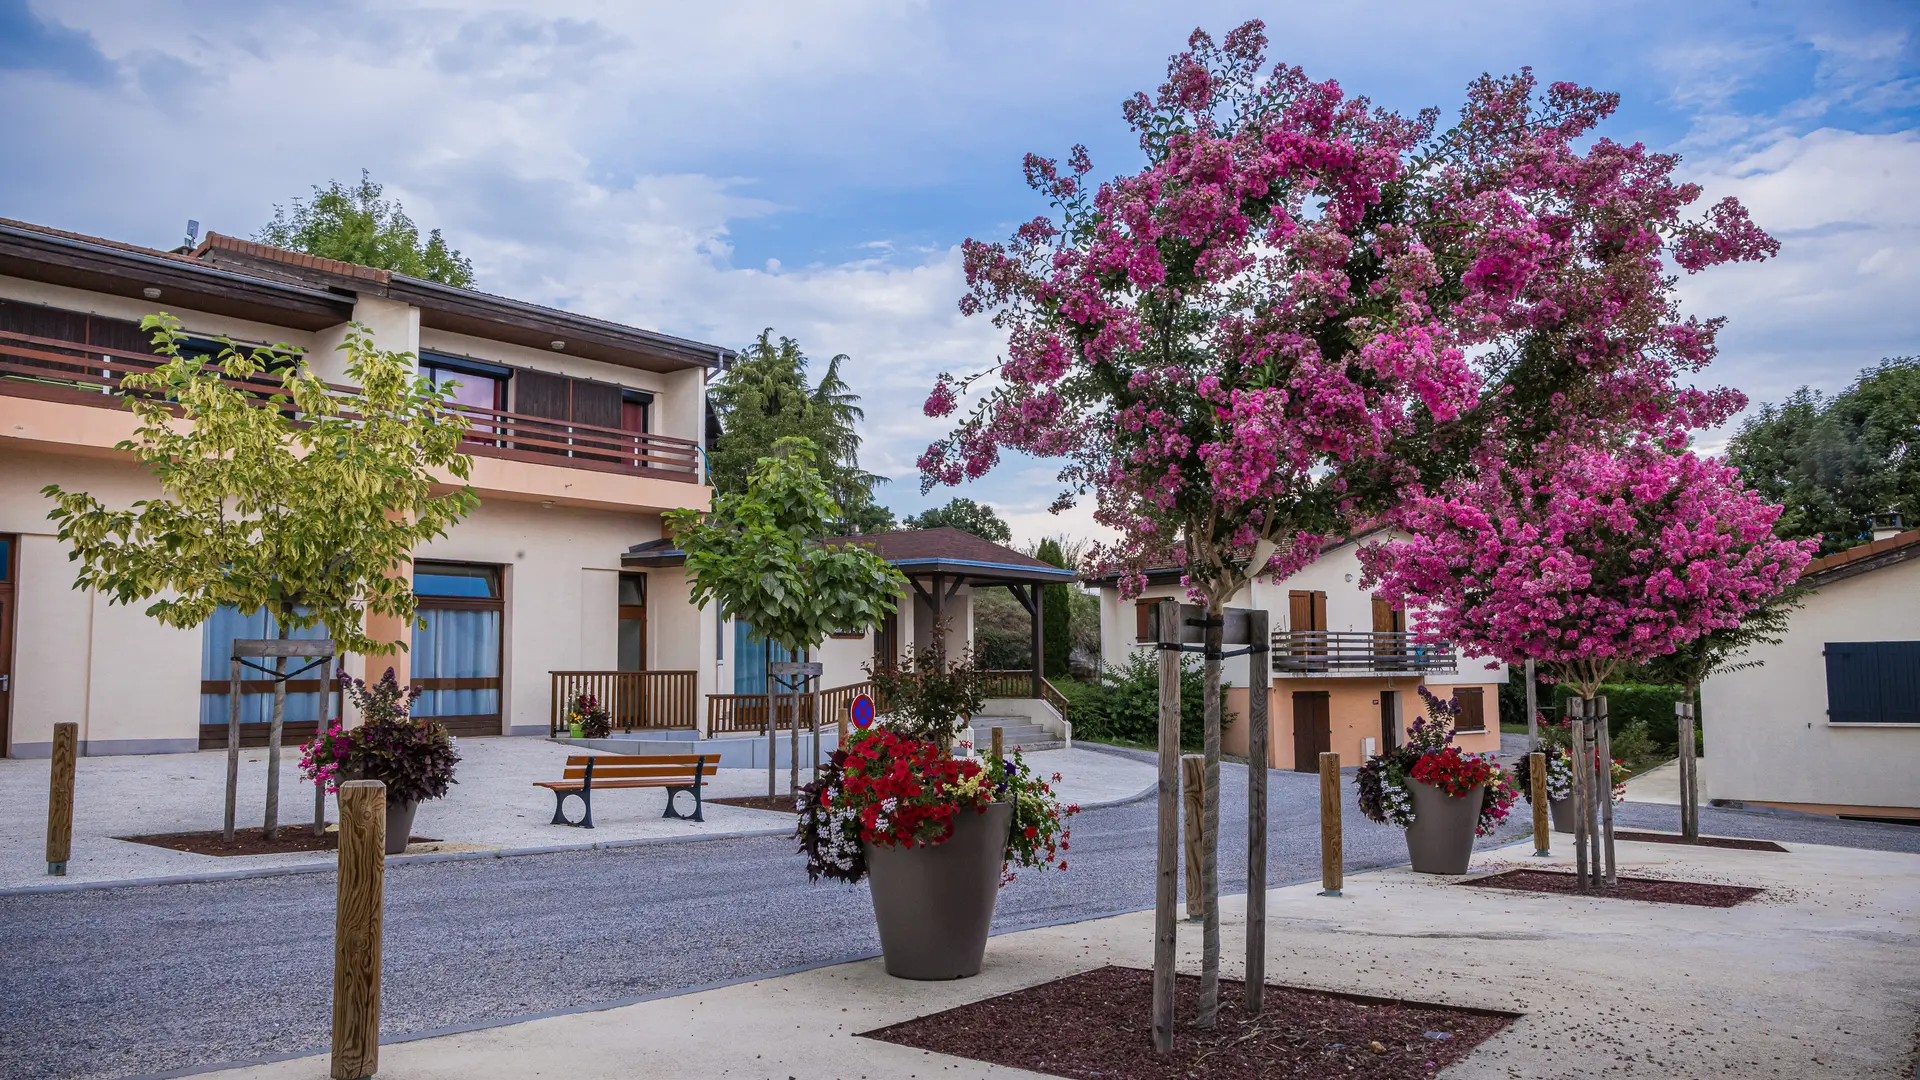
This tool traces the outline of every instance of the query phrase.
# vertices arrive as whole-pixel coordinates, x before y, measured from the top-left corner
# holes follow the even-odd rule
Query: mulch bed
[[[1788,849],[1771,841],[1734,838],[1702,837],[1692,842],[1686,841],[1681,835],[1672,834],[1616,830],[1614,835],[1617,840],[1622,840],[1741,850],[1776,852],[1785,853]]]
[[[1580,892],[1575,873],[1525,869],[1518,869],[1455,884],[1465,886],[1530,892],[1642,901],[1719,908],[1730,908],[1762,894],[1761,888],[1619,876],[1617,886]]]
[[[704,798],[704,802],[797,814],[794,796],[786,794],[771,796],[741,796],[717,798],[712,797]]]
[[[337,850],[338,832],[328,832],[318,837],[312,835],[310,823],[281,826],[275,840],[265,840],[262,828],[237,828],[233,842],[225,841],[222,830],[127,836],[116,839],[197,854],[221,857]],[[411,836],[410,843],[437,842],[434,838]]]
[[[1190,1027],[1200,984],[1196,976],[1177,977],[1175,1046],[1169,1058],[1159,1058],[1152,1049],[1152,972],[1110,966],[862,1034],[867,1037],[936,1052],[1064,1077],[1104,1080],[1170,1080],[1202,1076],[1210,1080],[1320,1080],[1333,1076],[1371,1080],[1425,1080],[1510,1024],[1516,1015],[1268,985],[1261,1017],[1242,1016],[1242,982],[1221,979],[1219,1023],[1211,1032]]]

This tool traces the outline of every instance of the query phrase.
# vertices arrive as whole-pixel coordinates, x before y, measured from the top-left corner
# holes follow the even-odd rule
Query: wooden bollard
[[[1205,756],[1198,754],[1188,754],[1181,757],[1183,838],[1186,891],[1186,913],[1189,920],[1202,920],[1205,914],[1205,891],[1202,884],[1203,817],[1205,785]]]
[[[990,729],[991,761],[996,762],[1004,760],[1004,735],[1003,728],[998,725]]]
[[[1323,890],[1320,895],[1337,897],[1342,895],[1343,879],[1343,861],[1342,812],[1340,794],[1340,758],[1336,752],[1323,752],[1319,755],[1320,787],[1321,843],[1323,878]]]
[[[339,785],[339,834],[332,1028],[331,1077],[335,1080],[360,1080],[374,1075],[378,1070],[386,810],[386,789],[380,781],[349,781]]]
[[[65,876],[71,853],[78,724],[74,722],[55,723],[52,747],[46,843],[47,874],[54,876]]]
[[[1536,848],[1535,855],[1539,857],[1550,857],[1550,827],[1546,756],[1541,751],[1529,754],[1529,772],[1534,834]]]

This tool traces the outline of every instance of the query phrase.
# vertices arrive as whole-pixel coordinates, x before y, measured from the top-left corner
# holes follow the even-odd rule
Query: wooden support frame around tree
[[[279,765],[287,681],[316,667],[321,667],[321,695],[319,731],[326,730],[337,649],[332,639],[299,640],[287,639],[235,639],[230,664],[227,776],[223,836],[231,843],[235,837],[243,667],[263,672],[276,679],[268,740],[268,780],[263,835],[271,840],[278,824]],[[325,831],[325,784],[316,783],[314,830],[316,837]],[[284,669],[289,657],[313,661],[291,673]],[[254,661],[268,658],[276,661],[271,668]]]

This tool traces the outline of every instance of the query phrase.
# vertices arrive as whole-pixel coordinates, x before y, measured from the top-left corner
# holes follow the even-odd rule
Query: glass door
[[[457,736],[499,735],[502,729],[502,628],[504,609],[500,570],[497,566],[420,562],[413,569],[419,621],[414,628],[410,650],[412,686],[423,690],[412,711],[415,716],[436,718]]]

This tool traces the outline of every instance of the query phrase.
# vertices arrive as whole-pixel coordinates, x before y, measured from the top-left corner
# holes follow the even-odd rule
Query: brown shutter
[[[1372,611],[1372,628],[1375,633],[1389,633],[1395,630],[1395,613],[1387,601],[1376,596],[1371,599]]]
[[[1327,593],[1320,591],[1316,591],[1309,594],[1311,598],[1311,629],[1318,631],[1324,631],[1328,630],[1326,610]]]
[[[1455,729],[1460,732],[1481,732],[1486,730],[1483,689],[1478,687],[1464,687],[1455,689],[1454,697],[1462,708]]]
[[[1289,592],[1289,630],[1297,632],[1314,629],[1312,594],[1307,592],[1295,590]]]
[[[573,380],[570,419],[578,423],[614,429],[620,429],[622,413],[622,390],[617,386],[583,380]]]
[[[1140,600],[1135,604],[1136,616],[1136,640],[1141,642],[1155,640],[1152,630],[1150,617],[1154,601]]]
[[[566,377],[530,370],[515,370],[512,379],[514,403],[513,411],[525,415],[563,421],[571,418],[569,381]]]

